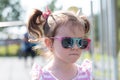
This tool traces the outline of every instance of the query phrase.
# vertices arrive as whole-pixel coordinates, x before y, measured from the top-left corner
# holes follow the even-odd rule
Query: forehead
[[[76,25],[77,26],[71,25],[73,26],[69,25],[66,25],[62,26],[57,29],[56,36],[60,36],[71,37],[84,37],[85,35],[83,27],[79,25],[80,26]]]

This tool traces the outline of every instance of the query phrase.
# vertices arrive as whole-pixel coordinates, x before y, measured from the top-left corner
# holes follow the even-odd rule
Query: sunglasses
[[[76,38],[66,37],[53,37],[51,38],[61,40],[62,47],[67,48],[72,48],[76,45],[74,44],[77,44],[78,48],[83,49],[87,48],[87,47],[91,40],[89,39]]]

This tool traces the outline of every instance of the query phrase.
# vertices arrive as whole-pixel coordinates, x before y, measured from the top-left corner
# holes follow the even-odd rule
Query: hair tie
[[[46,20],[51,13],[50,8],[49,10],[47,6],[46,9],[46,10],[42,15]]]

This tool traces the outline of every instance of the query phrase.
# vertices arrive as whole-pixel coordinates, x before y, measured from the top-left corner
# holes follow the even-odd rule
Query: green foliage
[[[20,19],[20,15],[22,11],[23,11],[19,2],[19,0],[0,0],[0,21],[8,21],[19,20]]]
[[[18,51],[20,48],[20,46],[16,44],[11,44],[13,45],[4,46],[0,46],[0,56],[7,56],[5,55],[10,56],[16,56],[18,52]]]
[[[18,51],[20,47],[21,46],[19,46],[15,44],[11,45],[9,45],[8,48],[9,54],[12,55],[17,55]]]
[[[6,55],[6,51],[4,50],[6,50],[5,47],[6,46],[0,46],[0,56],[5,56]]]

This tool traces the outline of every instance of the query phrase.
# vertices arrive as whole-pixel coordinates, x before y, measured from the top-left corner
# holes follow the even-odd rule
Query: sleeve
[[[87,72],[88,76],[89,76],[90,80],[92,79],[92,62],[90,60],[86,59],[85,59],[82,64],[81,66],[83,71]]]
[[[39,67],[39,65],[35,63],[32,68],[30,72],[31,78],[33,80],[40,80],[40,79],[42,76],[42,69],[40,65]]]

